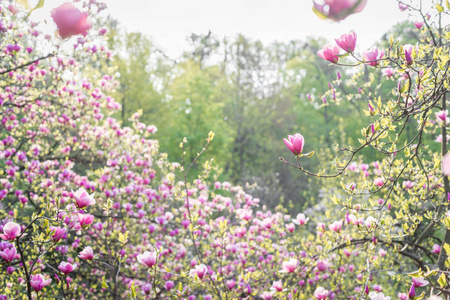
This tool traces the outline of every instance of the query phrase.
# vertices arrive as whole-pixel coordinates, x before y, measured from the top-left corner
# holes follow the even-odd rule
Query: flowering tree
[[[450,216],[445,215],[450,189],[447,177],[450,172],[446,132],[448,120],[445,95],[448,90],[448,33],[439,21],[450,9],[437,3],[427,14],[423,8],[401,2],[399,7],[423,17],[414,26],[421,32],[422,40],[418,45],[399,45],[393,37],[387,50],[373,49],[361,55],[355,53],[357,37],[353,32],[336,40],[337,45],[326,46],[317,54],[332,63],[358,68],[374,68],[364,83],[360,72],[351,79],[340,78],[332,84],[327,96],[337,103],[341,100],[333,85],[345,85],[362,93],[368,102],[367,113],[373,120],[362,132],[361,145],[341,148],[342,155],[333,160],[335,173],[303,169],[302,161],[319,149],[308,149],[307,135],[294,134],[283,141],[295,156],[296,162],[282,161],[321,181],[325,185],[321,201],[294,217],[283,207],[270,211],[241,187],[218,181],[211,161],[203,161],[199,177],[192,178],[190,173],[214,139],[214,133],[210,133],[192,161],[187,161],[187,139],[179,143],[183,161],[174,164],[159,150],[158,141],[151,138],[158,128],[140,122],[141,112],[133,114],[127,128],[111,117],[122,108],[110,95],[117,83],[111,75],[92,76],[86,71],[94,62],[114,59],[101,42],[106,29],[98,28],[92,17],[106,7],[102,2],[90,1],[78,6],[67,3],[53,10],[52,17],[58,29],[58,37],[45,36],[25,17],[29,14],[21,8],[1,2],[1,26],[0,103],[1,117],[0,170],[0,258],[0,299],[309,299],[355,299],[359,298],[390,299],[384,294],[406,299],[419,299],[424,295],[448,295],[447,250],[450,254]],[[330,1],[315,4],[316,14],[339,21],[364,8],[366,1]],[[441,153],[432,152],[424,142],[424,137],[440,130]],[[378,162],[359,162],[358,153],[372,147],[382,155]],[[391,95],[381,94],[381,85],[392,81],[399,82]],[[74,45],[70,56],[62,51],[61,43]],[[381,83],[374,81],[379,70],[386,76]]]

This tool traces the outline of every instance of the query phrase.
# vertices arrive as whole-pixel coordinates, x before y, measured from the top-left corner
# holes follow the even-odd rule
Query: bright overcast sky
[[[321,20],[311,11],[312,0],[164,0],[106,0],[109,13],[114,17],[129,31],[140,31],[150,36],[155,43],[171,57],[176,57],[189,48],[186,38],[190,33],[206,33],[210,30],[219,37],[235,35],[241,33],[253,39],[259,39],[266,43],[274,41],[288,41],[294,39],[302,39],[308,36],[323,36],[330,40],[348,32],[353,29],[358,34],[360,51],[370,47],[394,24],[401,20],[408,18],[408,13],[399,11],[397,2],[393,0],[369,0],[367,5],[363,12],[350,16],[340,23]],[[47,0],[42,12],[49,14],[50,9],[63,1],[57,0]],[[414,16],[410,18],[411,22],[415,20]]]

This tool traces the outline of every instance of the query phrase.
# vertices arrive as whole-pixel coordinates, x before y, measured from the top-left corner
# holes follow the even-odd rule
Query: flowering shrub
[[[443,28],[433,29],[424,16],[423,43],[417,46],[398,45],[393,38],[387,51],[375,49],[358,56],[355,52],[356,35],[353,31],[337,40],[338,45],[325,46],[318,56],[336,64],[350,54],[355,67],[383,69],[383,83],[395,80],[399,86],[388,96],[383,95],[375,77],[362,85],[368,96],[367,114],[373,121],[362,131],[361,146],[340,149],[347,157],[334,159],[335,174],[305,170],[300,162],[315,154],[304,139],[300,134],[290,135],[284,142],[294,155],[297,162],[282,161],[323,182],[324,189],[319,201],[295,217],[282,205],[272,212],[241,187],[217,181],[210,161],[204,162],[200,178],[190,179],[190,171],[215,137],[210,132],[202,149],[192,162],[173,163],[158,149],[158,141],[151,137],[157,128],[140,122],[141,112],[136,112],[130,120],[132,126],[124,127],[111,116],[121,107],[109,94],[117,86],[113,76],[108,75],[92,78],[85,75],[85,67],[94,55],[103,60],[111,59],[111,52],[96,43],[106,31],[102,28],[96,33],[87,16],[104,9],[104,4],[89,0],[82,8],[66,4],[56,9],[53,15],[60,37],[43,37],[34,24],[24,21],[20,8],[2,3],[1,19],[2,50],[0,100],[1,113],[0,174],[0,215],[1,299],[266,299],[390,299],[419,299],[424,291],[436,297],[448,293],[447,254],[450,250],[450,215],[445,213],[450,191],[446,129],[448,122],[445,96],[448,91],[448,34]],[[39,48],[41,42],[56,45],[61,37],[74,44],[73,58],[67,58],[57,46],[49,53]],[[350,7],[333,8],[333,1],[327,1],[328,11],[342,19],[345,14],[362,10],[366,1],[357,1]],[[428,150],[423,137],[440,129],[442,150],[439,154]],[[378,161],[367,163],[358,160],[358,152],[370,147],[383,154]],[[360,89],[357,73],[352,80],[333,82]],[[60,21],[59,13],[74,16],[72,22]],[[418,132],[404,137],[404,129],[412,127]],[[187,140],[179,145],[184,158]],[[440,5],[435,13],[439,16],[445,9]],[[331,87],[329,93],[336,96],[336,90]],[[339,47],[347,53],[340,56]]]

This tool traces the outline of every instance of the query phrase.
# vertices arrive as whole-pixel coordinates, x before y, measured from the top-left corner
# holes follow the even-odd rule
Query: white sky
[[[241,33],[253,39],[259,39],[266,43],[274,41],[288,41],[294,39],[302,39],[308,36],[323,36],[330,40],[354,29],[358,36],[358,45],[360,50],[366,50],[394,24],[399,21],[408,18],[408,13],[399,11],[397,2],[393,0],[369,0],[367,5],[363,12],[350,16],[340,23],[321,20],[312,12],[312,0],[140,0],[106,0],[108,7],[108,12],[114,17],[129,31],[140,31],[150,36],[155,43],[170,56],[174,58],[180,55],[183,51],[188,49],[186,38],[191,33],[206,33],[210,30],[219,37],[235,35]],[[64,2],[61,0],[46,0],[45,5],[37,14],[49,14],[50,9]],[[410,17],[411,22],[417,19]]]

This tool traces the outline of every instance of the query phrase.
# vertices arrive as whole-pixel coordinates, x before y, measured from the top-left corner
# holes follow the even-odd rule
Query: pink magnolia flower
[[[416,21],[418,22],[414,22],[414,24],[417,29],[421,29],[424,24],[424,22]]]
[[[412,277],[413,285],[416,287],[421,287],[425,286],[429,284],[429,282],[422,277],[416,277],[418,278]]]
[[[450,154],[448,153],[444,155],[442,163],[442,171],[445,176],[449,176],[450,174]]]
[[[322,49],[317,52],[317,53],[319,57],[332,63],[337,63],[339,59],[338,54],[339,54],[339,50],[338,46],[330,45],[324,45]]]
[[[171,290],[174,286],[175,285],[173,281],[167,281],[164,286],[166,290]]]
[[[357,36],[355,32],[353,31],[352,30],[350,34],[344,34],[339,38],[341,39],[335,39],[336,42],[340,48],[348,53],[350,53],[354,52],[356,44]]]
[[[363,53],[363,56],[365,63],[371,66],[377,66],[378,64],[378,60],[382,58],[384,56],[384,52],[382,51],[379,52],[378,49],[374,48],[369,51]]]
[[[374,181],[374,183],[375,185],[380,187],[383,186],[384,182],[384,178],[376,178]]]
[[[58,265],[58,269],[66,275],[70,273],[76,269],[76,265],[74,263],[73,265],[67,262],[63,262],[65,261],[61,262],[59,266]]]
[[[302,153],[304,145],[304,139],[302,135],[298,133],[294,134],[296,135],[288,135],[288,139],[285,139],[284,137],[284,142],[289,149],[290,150],[296,155],[298,155]]]
[[[292,220],[292,222],[296,224],[301,226],[306,224],[309,220],[309,218],[306,218],[305,214],[301,213],[299,213],[296,218],[297,219]]]
[[[83,208],[88,206],[93,205],[96,203],[95,199],[93,198],[93,194],[91,195],[89,195],[85,189],[81,188],[72,194],[76,202],[77,207],[79,208]]]
[[[15,255],[16,257],[17,252],[15,247],[11,247],[13,248],[6,248],[2,251],[0,251],[0,256],[8,263],[10,263],[13,259],[14,261]]]
[[[329,225],[329,229],[336,232],[340,232],[342,228],[343,223],[341,219],[340,221],[336,221]]]
[[[395,74],[395,70],[392,68],[385,68],[387,69],[383,69],[382,72],[383,75],[389,78],[391,77]]]
[[[260,295],[261,299],[266,300],[271,300],[273,296],[273,293],[268,291],[265,291]]]
[[[14,222],[8,222],[3,228],[3,234],[0,234],[0,237],[5,240],[13,240],[18,236],[21,234],[21,229],[20,225]]]
[[[412,59],[412,55],[414,48],[412,45],[408,44],[403,46],[405,56],[405,60],[407,65],[411,65],[413,61]]]
[[[78,254],[81,259],[88,260],[92,260],[94,257],[93,249],[89,246],[88,246]]]
[[[50,284],[52,280],[51,278],[45,279],[45,277],[41,274],[37,274],[35,275],[31,275],[31,278],[30,283],[33,290],[37,292],[41,291],[44,287]]]
[[[415,183],[408,180],[403,182],[403,187],[406,189],[411,189],[415,184]]]
[[[234,280],[227,280],[225,284],[226,284],[227,288],[231,290],[232,289],[234,288],[236,284]]]
[[[196,265],[194,269],[190,271],[190,275],[193,276],[197,275],[200,280],[204,278],[206,275],[208,271],[208,269],[206,265],[202,264],[198,265]]]
[[[283,285],[281,280],[277,281],[274,281],[270,289],[275,291],[280,292],[283,290]]]
[[[314,297],[319,300],[323,300],[328,298],[329,292],[329,291],[322,287],[318,287],[315,291],[314,293]]]
[[[400,293],[400,291],[397,295],[400,300],[408,300],[408,295],[404,293]]]
[[[439,254],[441,252],[441,248],[440,245],[436,244],[434,244],[432,248],[432,252],[436,254]]]
[[[154,266],[156,264],[157,256],[156,252],[152,252],[146,251],[144,253],[137,256],[137,258],[138,262],[150,268]]]
[[[285,225],[287,231],[289,232],[293,232],[295,229],[295,224],[291,223]]]
[[[294,272],[298,265],[298,260],[296,259],[291,259],[288,261],[286,261],[282,263],[282,271],[281,269],[280,273],[290,273]]]
[[[79,212],[78,217],[78,219],[81,227],[84,227],[89,225],[93,223],[94,217],[93,215],[87,214],[80,214]]]
[[[437,122],[441,124],[445,124],[449,123],[450,119],[448,117],[448,110],[441,110],[443,111],[436,112]]]
[[[87,20],[88,16],[86,12],[83,13],[71,3],[66,2],[60,6],[52,10],[51,15],[58,28],[59,35],[64,39],[79,34],[86,35],[92,24]]]
[[[384,294],[383,293],[371,292],[370,292],[368,296],[370,300],[390,300],[390,297],[384,296]]]
[[[323,18],[327,18],[336,21],[340,21],[344,19],[348,16],[355,13],[361,12],[364,8],[368,0],[326,0],[319,2],[315,0],[313,1],[314,5],[313,10],[319,17]]]
[[[55,227],[51,226],[50,228],[51,232],[54,232],[52,236],[53,241],[57,242],[58,241],[65,237],[66,232],[65,228]]]
[[[398,5],[400,11],[402,11],[402,12],[408,9],[410,7],[406,4],[400,3]]]

